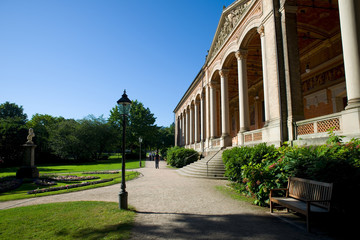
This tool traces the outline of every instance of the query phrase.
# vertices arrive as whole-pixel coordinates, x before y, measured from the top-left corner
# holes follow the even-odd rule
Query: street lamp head
[[[128,112],[132,103],[130,99],[128,97],[126,93],[126,90],[124,90],[124,92],[122,96],[117,102],[121,114],[125,114],[125,116]]]
[[[143,140],[142,137],[139,137],[139,141],[141,144]]]

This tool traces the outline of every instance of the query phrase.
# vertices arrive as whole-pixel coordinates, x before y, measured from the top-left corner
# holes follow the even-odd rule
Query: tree
[[[23,112],[23,107],[21,106],[16,105],[15,103],[11,103],[7,101],[3,104],[0,105],[0,119],[10,119],[15,120],[24,124],[25,124],[27,119],[27,115],[24,113]]]
[[[105,151],[110,150],[116,136],[114,131],[110,124],[101,116],[97,118],[92,115],[87,116],[89,117],[83,119],[79,121],[80,124],[78,130],[77,137],[79,138],[81,146],[90,154],[91,159],[96,160],[100,159],[102,155]]]
[[[161,127],[159,130],[159,135],[157,143],[158,144],[157,148],[160,149],[161,155],[164,156],[165,156],[168,148],[173,147],[175,143],[174,139],[175,133],[175,124],[173,123],[168,127]]]
[[[35,133],[34,141],[37,146],[37,153],[38,153],[36,158],[38,162],[51,162],[55,157],[51,148],[49,138],[51,129],[53,129],[61,122],[65,120],[63,117],[54,117],[50,115],[45,114],[43,115],[39,114],[35,114],[27,123],[28,128],[33,128]]]
[[[27,115],[23,113],[23,109],[22,106],[19,106],[14,103],[5,102],[5,103],[0,105],[0,158],[5,166],[15,166],[21,164],[22,156],[22,150],[21,145],[26,142],[27,130],[25,124],[27,120]]]
[[[76,160],[79,160],[83,158],[83,154],[85,150],[80,147],[80,142],[77,136],[77,130],[79,127],[79,123],[72,119],[66,119],[66,120],[59,122],[54,128],[50,129],[49,142],[52,149],[56,155],[63,159],[68,159],[72,158]]]
[[[127,118],[126,139],[126,143],[128,148],[135,150],[139,149],[139,137],[143,137],[143,146],[148,146],[152,147],[155,146],[154,142],[158,128],[155,124],[156,117],[151,112],[149,108],[145,108],[143,104],[135,99],[132,104],[129,115]],[[119,111],[118,106],[115,106],[110,112],[109,122],[117,129],[119,146],[121,146],[122,124],[123,118]]]

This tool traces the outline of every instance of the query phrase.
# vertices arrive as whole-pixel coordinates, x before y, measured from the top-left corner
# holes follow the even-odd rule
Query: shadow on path
[[[137,222],[132,239],[261,239],[267,240],[272,239],[330,239],[320,234],[310,234],[303,230],[292,227],[280,220],[270,215],[266,216],[262,215],[242,214],[208,215],[181,213],[156,212],[151,212],[137,211],[139,219],[149,220],[145,222]],[[163,217],[167,220],[165,224]]]

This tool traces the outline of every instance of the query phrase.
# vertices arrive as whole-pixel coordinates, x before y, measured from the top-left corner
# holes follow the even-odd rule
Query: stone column
[[[360,16],[359,18],[360,10],[360,2],[357,0],[338,0],[339,10],[342,42],[346,84],[348,103],[346,110],[360,107]]]
[[[202,91],[200,102],[200,134],[201,150],[203,153],[204,149],[204,138],[205,140],[204,135],[204,97],[205,97],[203,92]]]
[[[238,142],[239,146],[244,144],[243,133],[249,130],[249,117],[248,94],[247,71],[247,66],[246,62],[247,56],[247,51],[245,50],[239,50],[241,51],[237,51],[235,55],[237,59],[238,71],[238,81],[239,103],[239,125]]]
[[[221,109],[222,129],[221,127],[222,133],[222,140],[223,142],[222,147],[231,145],[230,131],[229,120],[229,109],[228,88],[228,78],[229,70],[227,69],[223,69],[219,71],[221,84]]]
[[[178,146],[179,144],[179,117],[176,116],[176,113],[175,116],[175,146]]]
[[[262,61],[263,79],[264,97],[265,113],[265,126],[266,126],[270,118],[269,109],[269,98],[268,87],[267,68],[266,64],[267,60],[266,57],[266,53],[265,34],[264,27],[262,24],[257,30],[260,36],[261,41]]]
[[[212,83],[210,83],[210,135],[211,139],[217,138],[216,137],[216,128],[217,124],[216,109],[216,85]]]
[[[187,108],[186,107],[185,114],[185,145],[189,145],[189,112]]]
[[[198,141],[198,133],[199,125],[198,127],[199,122],[198,109],[198,102],[199,101],[195,100],[194,109],[194,143],[197,143]]]
[[[184,110],[181,114],[181,146],[185,146],[185,113]]]
[[[284,4],[279,10],[281,14],[282,35],[283,41],[284,63],[284,70],[286,91],[287,113],[288,140],[290,141],[295,140],[295,133],[294,122],[304,119],[304,113],[303,98],[301,89],[300,62],[299,52],[298,47],[298,43],[297,24],[296,15],[297,7]]]
[[[190,110],[189,108],[190,113],[189,126],[189,144],[193,144],[194,140],[194,108],[192,104],[190,104]]]
[[[210,130],[211,125],[210,124],[210,88],[208,84],[207,86],[205,86],[206,93],[205,96],[205,123],[207,123],[203,126],[205,126],[206,138],[206,147],[209,148],[209,144],[211,135]]]

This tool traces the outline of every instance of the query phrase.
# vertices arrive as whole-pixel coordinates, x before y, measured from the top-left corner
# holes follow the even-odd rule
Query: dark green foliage
[[[111,125],[106,122],[102,117],[96,118],[94,116],[90,116],[81,120],[77,121],[70,119],[61,121],[49,129],[49,145],[54,153],[63,159],[72,159],[79,161],[98,160],[105,151],[111,146],[115,139],[115,135]]]
[[[27,116],[23,112],[22,105],[20,107],[13,103],[6,102],[0,105],[0,166],[17,166],[21,165],[22,161],[22,152],[23,150],[21,146],[23,144],[27,141],[26,137],[28,132],[25,126]]]
[[[328,141],[328,145],[299,147],[285,147],[277,148],[263,144],[258,145],[254,147],[247,147],[235,148],[224,151],[223,158],[226,168],[226,174],[229,180],[236,182],[241,192],[256,197],[255,204],[264,206],[268,204],[269,189],[273,188],[286,187],[287,179],[290,176],[294,176],[318,181],[334,183],[333,202],[332,206],[339,212],[350,212],[351,210],[345,202],[349,200],[343,196],[351,194],[353,199],[358,199],[360,190],[360,140],[354,139],[345,144],[342,144],[342,139],[334,136]]]
[[[176,147],[169,148],[167,151],[167,163],[172,166],[175,167],[180,168],[185,166],[198,160],[199,156],[198,152],[192,149],[187,149],[176,146]]]

